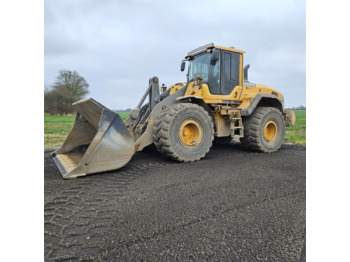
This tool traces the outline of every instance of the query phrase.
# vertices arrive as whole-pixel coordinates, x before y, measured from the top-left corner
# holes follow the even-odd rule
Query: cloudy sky
[[[148,79],[153,76],[159,76],[160,82],[169,85],[186,80],[185,72],[180,72],[180,64],[187,52],[199,46],[213,42],[218,45],[232,47],[246,51],[244,63],[250,63],[249,78],[251,82],[269,85],[284,94],[286,107],[306,105],[305,70],[305,1],[287,0],[203,1],[175,1],[89,0],[61,1],[46,0],[44,8],[44,83],[47,88],[54,82],[59,70],[75,70],[89,82],[89,96],[111,109],[123,109],[135,107],[148,85]]]

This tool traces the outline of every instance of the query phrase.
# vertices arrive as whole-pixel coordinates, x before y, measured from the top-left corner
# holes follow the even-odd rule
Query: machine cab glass
[[[196,75],[200,75],[204,83],[208,84],[211,94],[224,95],[230,94],[236,85],[239,85],[239,61],[240,57],[239,53],[230,52],[221,50],[216,50],[220,52],[218,59],[213,60],[212,57],[215,54],[212,52],[205,52],[192,57],[191,57],[189,66],[188,75],[188,82],[189,82],[196,78]]]

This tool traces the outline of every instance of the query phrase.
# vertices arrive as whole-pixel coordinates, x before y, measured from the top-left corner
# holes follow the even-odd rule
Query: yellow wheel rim
[[[198,146],[202,140],[203,136],[203,129],[201,125],[197,120],[193,119],[187,119],[182,122],[182,123],[179,128],[179,133],[178,131],[179,136],[179,140],[182,145],[186,148],[194,148]]]
[[[277,132],[278,130],[276,122],[272,120],[271,120],[267,122],[264,127],[264,138],[266,142],[271,143],[275,141],[277,136]]]

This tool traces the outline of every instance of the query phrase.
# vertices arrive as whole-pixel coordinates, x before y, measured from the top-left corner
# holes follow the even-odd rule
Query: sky
[[[244,64],[250,64],[249,80],[254,83],[265,84],[281,92],[285,98],[285,107],[306,105],[305,39],[306,35],[305,22],[305,1],[292,0],[258,1],[253,0],[237,1],[159,1],[85,0],[65,1],[45,0],[44,5],[44,84],[47,88],[53,84],[60,70],[75,70],[88,82],[90,94],[86,97],[91,97],[112,110],[136,107],[147,87],[149,77],[157,76],[166,86],[186,81],[186,72],[180,72],[181,61],[190,50],[209,43],[245,50]]]

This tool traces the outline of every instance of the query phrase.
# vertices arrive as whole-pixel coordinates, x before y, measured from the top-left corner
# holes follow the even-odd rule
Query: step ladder
[[[243,137],[244,135],[243,130],[243,126],[242,121],[241,114],[240,110],[232,110],[231,114],[229,116],[231,133],[231,137],[234,139],[239,139]]]

